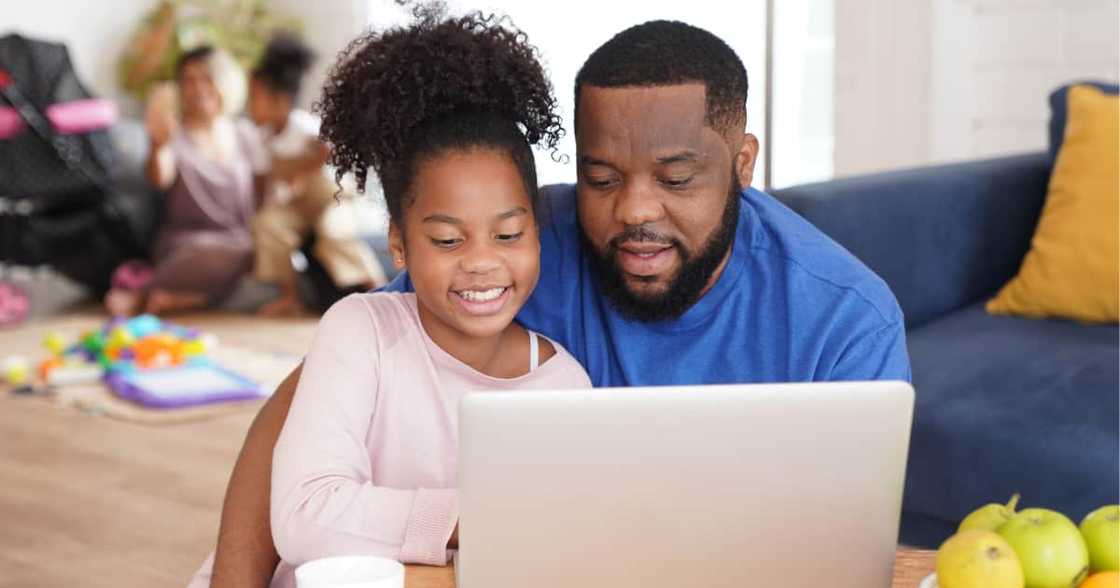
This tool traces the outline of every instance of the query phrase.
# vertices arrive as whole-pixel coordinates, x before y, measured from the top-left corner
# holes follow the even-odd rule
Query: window
[[[558,4],[507,0],[447,0],[452,15],[474,10],[507,14],[538,48],[553,82],[567,133],[557,153],[568,156],[566,163],[554,161],[548,152],[536,153],[540,184],[575,181],[572,86],[577,71],[589,54],[616,33],[632,25],[655,19],[681,20],[708,30],[725,40],[746,64],[749,83],[747,130],[763,140],[766,136],[766,64],[767,0],[692,0],[688,2],[655,0],[638,3],[580,0]],[[778,135],[768,150],[764,144],[756,170],[754,185],[759,188],[767,186],[765,153],[774,153],[772,171],[776,186],[832,177],[832,0],[785,0],[775,3],[774,51],[774,135]],[[368,0],[368,23],[376,29],[408,23],[409,15],[392,0]]]
[[[772,130],[769,140],[772,157],[769,179],[772,186],[781,187],[833,178],[834,114],[834,23],[833,16],[834,0],[774,1]]]

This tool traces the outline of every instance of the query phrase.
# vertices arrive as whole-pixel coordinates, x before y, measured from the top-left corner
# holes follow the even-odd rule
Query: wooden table
[[[933,572],[935,564],[935,552],[926,550],[915,550],[902,548],[898,551],[895,564],[892,588],[916,588],[922,579]],[[451,567],[442,568],[438,567],[414,566],[407,566],[406,577],[406,588],[454,588],[454,573]]]

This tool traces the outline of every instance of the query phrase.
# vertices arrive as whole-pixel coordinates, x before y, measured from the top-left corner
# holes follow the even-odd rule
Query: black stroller
[[[117,180],[117,156],[108,131],[117,116],[113,103],[94,98],[75,75],[66,46],[10,34],[0,38],[0,270],[14,266],[48,267],[84,286],[98,297],[107,290],[112,271],[126,259],[145,257],[158,219],[160,200],[147,190],[124,190]],[[27,296],[12,282],[0,282],[0,327],[20,321],[28,308]]]

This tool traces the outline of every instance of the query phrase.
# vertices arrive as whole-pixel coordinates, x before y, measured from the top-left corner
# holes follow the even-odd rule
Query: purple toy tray
[[[108,386],[120,397],[154,408],[174,408],[222,402],[260,398],[265,395],[259,385],[236,373],[212,364],[191,364],[178,367],[110,373],[105,379]]]

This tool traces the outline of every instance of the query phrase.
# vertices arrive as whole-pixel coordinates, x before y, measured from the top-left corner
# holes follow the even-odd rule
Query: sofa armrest
[[[884,279],[893,290],[907,318],[907,327],[912,328],[991,295],[1016,274],[1029,245],[1044,201],[1050,170],[1046,153],[1033,154],[875,174],[793,187],[776,191],[774,195],[857,256]]]

